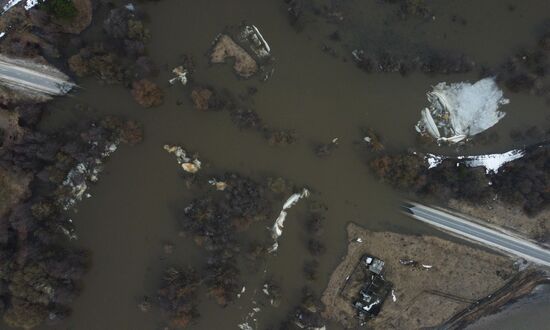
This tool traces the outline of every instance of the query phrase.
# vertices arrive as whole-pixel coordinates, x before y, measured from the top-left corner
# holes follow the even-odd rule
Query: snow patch
[[[428,169],[436,167],[442,163],[446,159],[455,159],[469,167],[485,167],[487,174],[492,173],[498,173],[498,170],[505,164],[514,160],[521,158],[525,155],[525,151],[520,149],[514,149],[504,153],[496,154],[490,154],[470,156],[462,156],[452,157],[437,155],[429,153],[424,157],[428,164]],[[457,161],[457,167],[459,164]]]

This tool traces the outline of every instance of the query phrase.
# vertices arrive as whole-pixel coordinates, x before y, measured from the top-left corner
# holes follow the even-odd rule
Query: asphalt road
[[[33,91],[50,95],[58,95],[63,94],[72,87],[72,84],[61,78],[27,68],[15,65],[12,63],[7,62],[0,59],[0,82],[9,86],[17,86],[21,88],[31,90]]]
[[[412,217],[455,235],[464,237],[477,242],[483,245],[506,253],[510,255],[517,256],[541,265],[550,266],[550,250],[545,249],[533,243],[497,230],[491,229],[449,213],[431,207],[416,203],[410,202],[403,205],[403,211]]]

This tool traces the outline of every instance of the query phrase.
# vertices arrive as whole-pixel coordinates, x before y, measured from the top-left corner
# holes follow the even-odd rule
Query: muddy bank
[[[455,315],[441,326],[444,329],[462,329],[483,317],[496,313],[509,304],[532,293],[537,286],[550,283],[549,275],[543,271],[527,270],[517,274],[506,283],[506,285],[491,295],[477,301],[466,309]]]

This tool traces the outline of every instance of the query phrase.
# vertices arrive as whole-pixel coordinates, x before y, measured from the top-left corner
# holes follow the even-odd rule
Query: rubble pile
[[[421,119],[416,126],[416,130],[422,134],[428,134],[439,142],[457,143],[482,132],[495,125],[505,114],[499,110],[500,106],[510,103],[508,99],[503,98],[503,93],[492,78],[485,78],[473,84],[463,82],[448,84],[444,82],[437,84],[427,96],[430,106],[422,110]]]

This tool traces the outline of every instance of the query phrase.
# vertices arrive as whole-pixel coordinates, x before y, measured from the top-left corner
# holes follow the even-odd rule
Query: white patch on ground
[[[456,143],[480,133],[493,126],[506,115],[498,109],[501,105],[508,104],[509,100],[503,97],[503,93],[496,84],[494,78],[485,78],[473,84],[465,82],[447,84],[446,82],[442,82],[433,87],[431,92],[426,93],[430,105],[421,111],[421,118],[415,129],[422,134],[427,134],[441,142]]]
[[[498,171],[504,164],[520,158],[525,155],[525,150],[514,149],[507,152],[499,154],[491,154],[471,156],[466,156],[450,157],[432,154],[429,153],[424,157],[428,164],[428,170],[439,165],[446,159],[455,159],[463,163],[469,167],[485,167],[487,174],[492,173],[498,173]]]
[[[301,193],[296,193],[290,196],[284,204],[282,209],[279,215],[271,229],[272,234],[272,238],[273,238],[275,242],[269,250],[270,254],[278,249],[278,239],[282,234],[283,229],[285,220],[287,215],[287,210],[296,204],[300,199],[305,198],[309,196],[309,190],[304,188]]]
[[[392,289],[391,293],[393,302],[396,302],[397,301],[397,297],[396,297],[394,289]]]
[[[23,2],[23,0],[10,0],[4,5],[2,14],[7,11],[21,2]],[[38,4],[40,2],[37,0],[26,0],[25,3],[24,7],[27,11],[28,10],[32,8]]]

